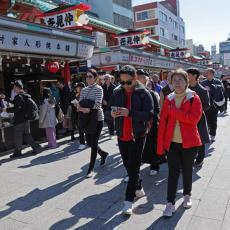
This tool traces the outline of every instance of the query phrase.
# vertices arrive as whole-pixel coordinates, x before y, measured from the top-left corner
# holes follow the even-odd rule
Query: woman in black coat
[[[150,80],[148,80],[147,84],[147,88],[148,88],[153,99],[154,105],[154,113],[153,115],[151,127],[146,139],[146,142],[145,147],[143,153],[142,159],[142,163],[145,163],[150,164],[150,175],[152,176],[157,174],[160,168],[159,159],[160,158],[156,155],[157,145],[157,136],[159,120],[160,106],[159,102],[160,100],[159,95],[155,92],[152,90],[154,86],[154,83]]]

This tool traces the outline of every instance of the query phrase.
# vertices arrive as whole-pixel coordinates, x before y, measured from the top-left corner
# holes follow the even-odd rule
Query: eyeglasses
[[[86,78],[90,78],[90,79],[95,77],[91,76],[93,75],[86,75]]]
[[[110,79],[108,78],[103,79],[106,81]]]
[[[132,85],[132,81],[121,81],[120,83],[122,86],[127,85],[129,86]]]

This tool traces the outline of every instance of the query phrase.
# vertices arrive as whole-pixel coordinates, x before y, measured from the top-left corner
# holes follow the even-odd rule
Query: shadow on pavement
[[[20,211],[25,212],[41,206],[43,205],[43,203],[47,201],[52,199],[57,196],[64,193],[74,186],[78,184],[84,180],[85,178],[87,166],[83,166],[81,172],[73,175],[69,176],[66,180],[59,183],[51,186],[44,189],[40,189],[36,188],[24,196],[18,198],[6,204],[8,206],[9,206],[7,210],[0,211],[0,219],[9,215],[15,211],[19,210]]]
[[[123,195],[124,185],[120,184],[110,190],[100,194],[96,194],[85,198],[74,206],[68,211],[73,215],[70,217],[62,220],[52,225],[49,229],[53,230],[60,229],[69,229],[74,226],[75,226],[77,230],[98,229],[102,230],[105,229],[113,229],[129,219],[129,217],[123,216],[120,212],[122,205],[121,199]],[[80,221],[87,220],[87,223]],[[81,225],[81,226],[76,227],[76,224]]]

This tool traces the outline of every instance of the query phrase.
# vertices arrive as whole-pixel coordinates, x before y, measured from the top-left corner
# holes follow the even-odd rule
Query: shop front
[[[88,59],[92,57],[94,46],[94,40],[92,37],[58,29],[18,20],[0,16],[0,87],[7,97],[11,98],[12,82],[18,79],[22,80],[26,91],[31,94],[34,100],[39,104],[40,100],[40,94],[42,87],[52,83],[56,83],[58,79],[63,78],[67,84],[70,80],[70,63],[78,61],[80,62]],[[12,141],[13,117],[4,115],[0,117],[0,142],[1,150],[9,149],[12,145]],[[38,129],[38,121],[31,122],[31,132],[36,140],[44,134]]]
[[[113,70],[117,70],[124,65],[129,64],[134,66],[137,68],[142,68],[146,70],[150,73],[159,73],[163,71],[172,70],[180,68],[186,69],[190,67],[195,67],[201,70],[205,70],[205,66],[200,65],[191,63],[173,58],[162,56],[149,52],[138,49],[124,47],[112,47],[104,49],[95,50],[93,57],[91,59],[91,64],[97,68]]]

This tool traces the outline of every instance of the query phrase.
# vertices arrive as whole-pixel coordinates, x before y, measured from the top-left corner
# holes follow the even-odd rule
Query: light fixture
[[[43,59],[43,61],[41,65],[43,67],[45,67],[46,61],[46,59]]]
[[[10,58],[10,56],[8,54],[6,58],[9,60]]]
[[[21,56],[18,56],[18,60],[21,60]]]
[[[30,66],[30,58],[28,56],[26,66]]]

